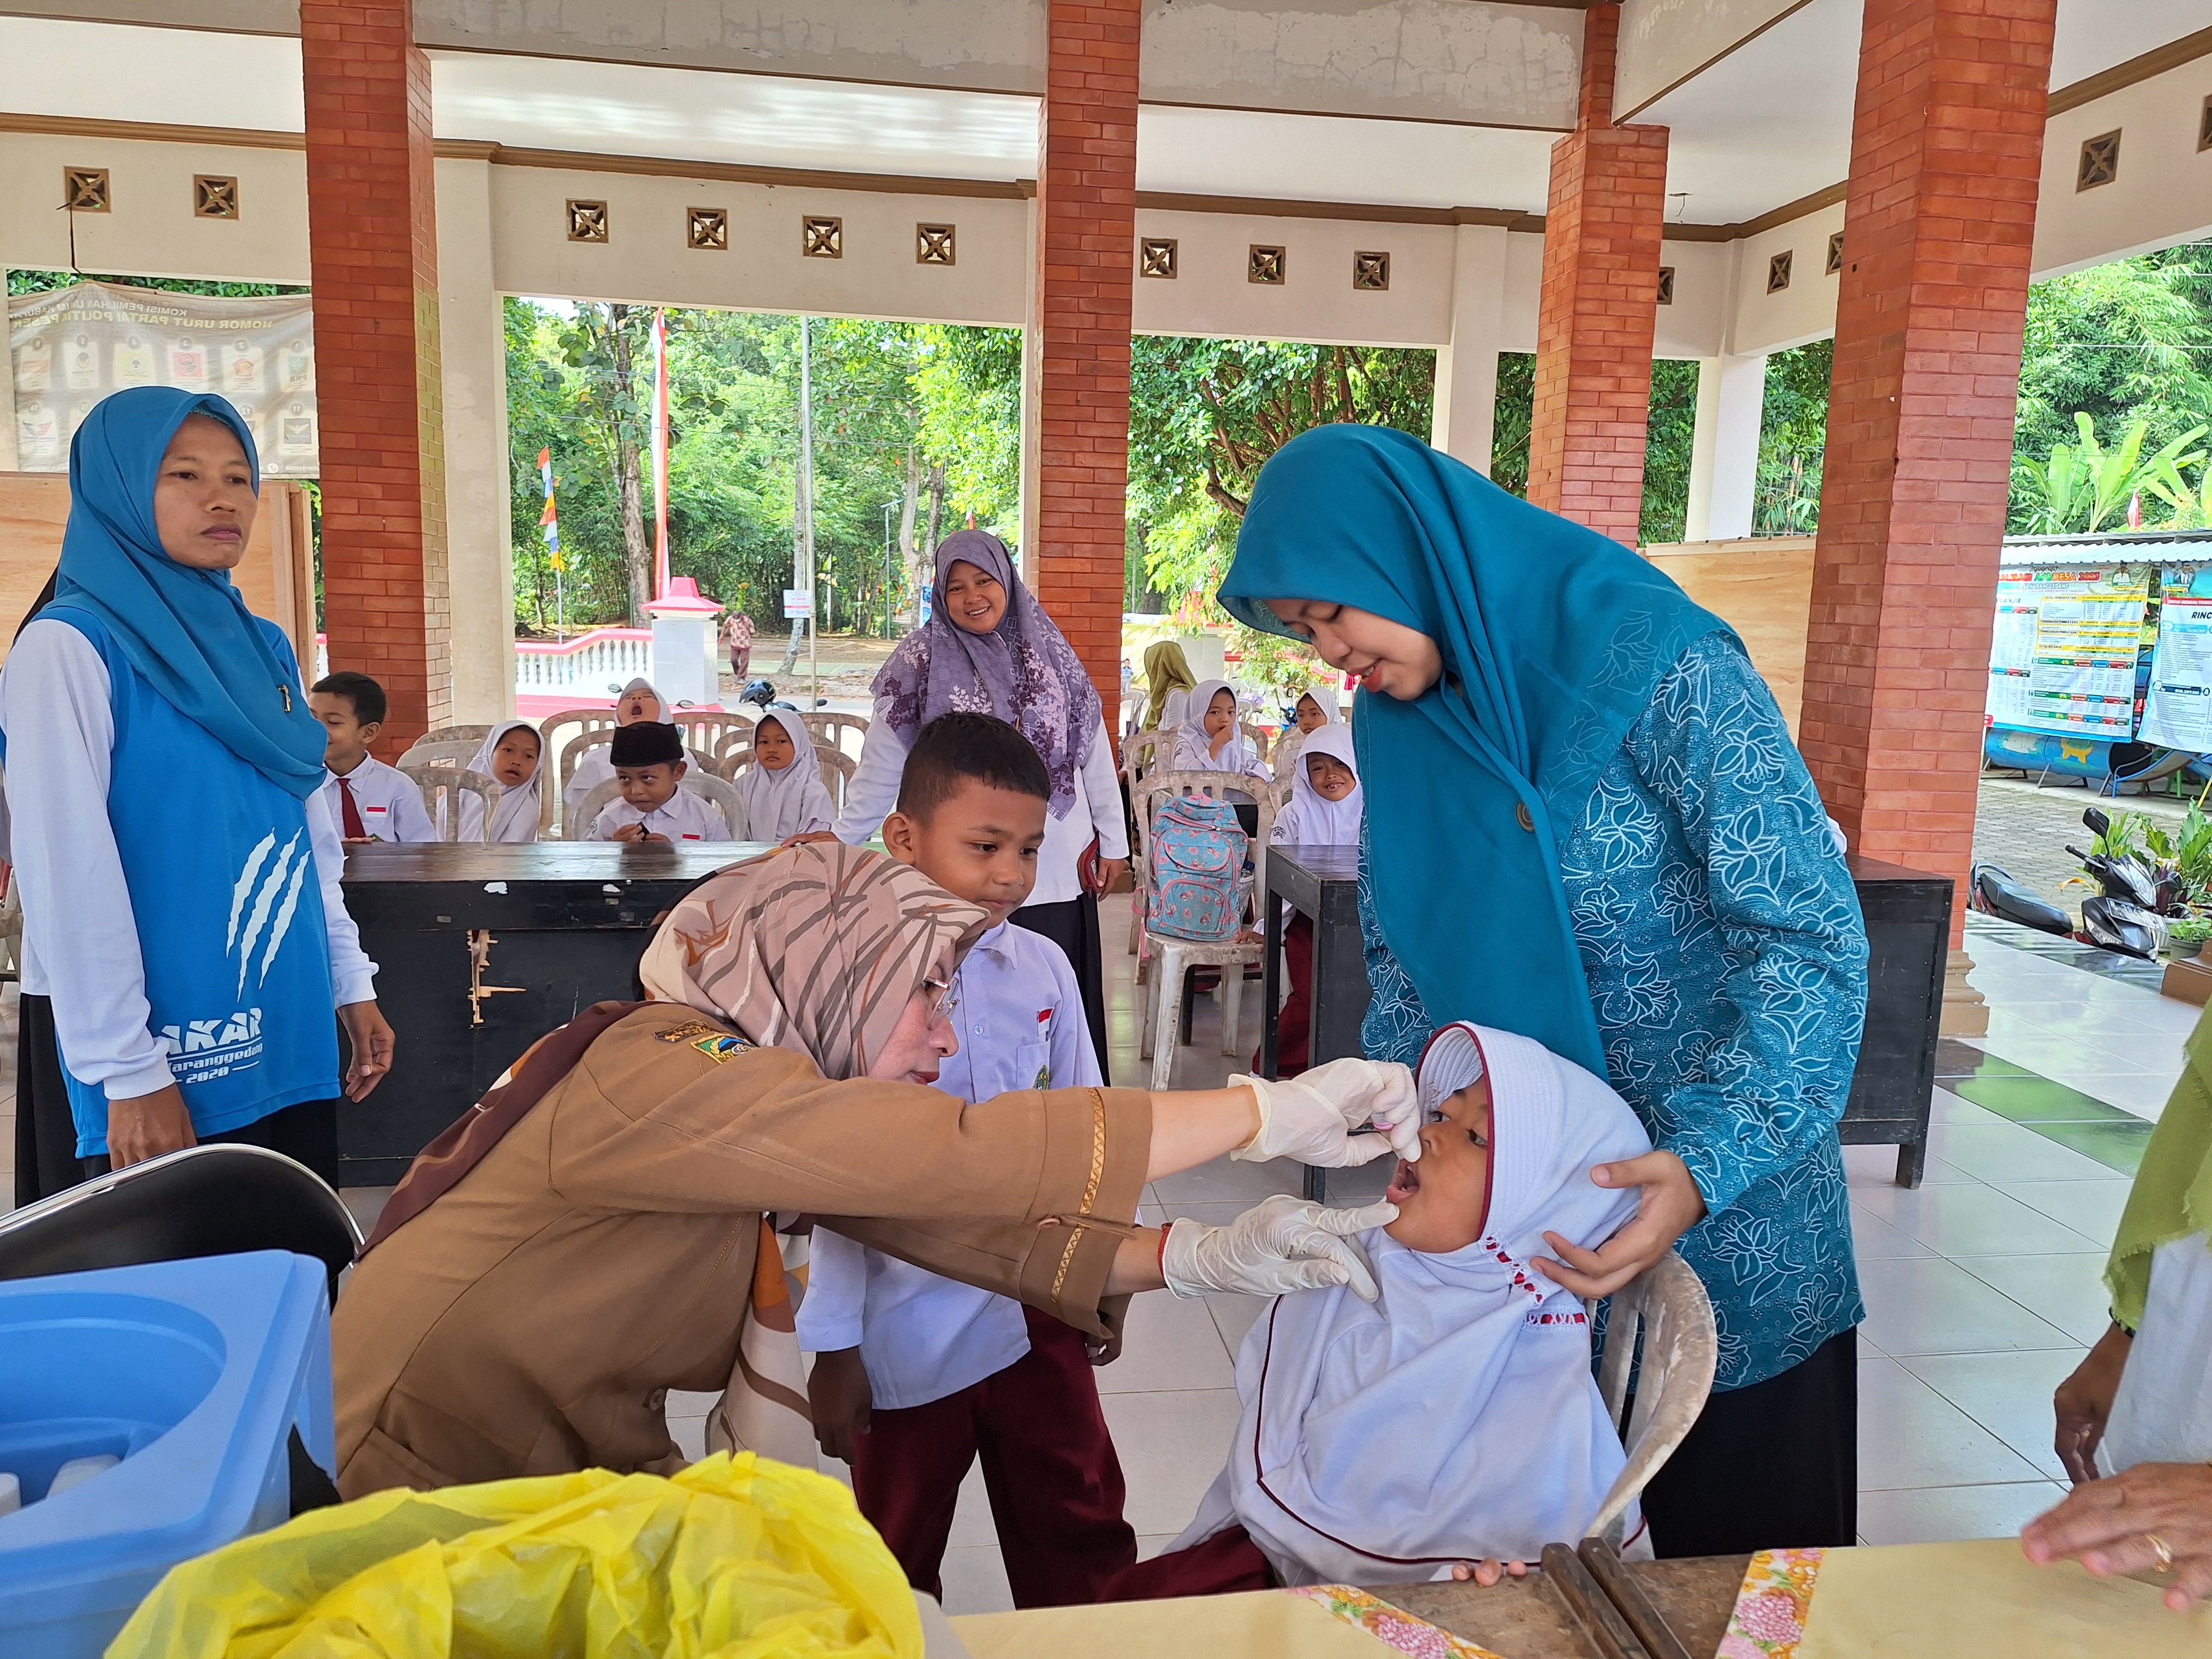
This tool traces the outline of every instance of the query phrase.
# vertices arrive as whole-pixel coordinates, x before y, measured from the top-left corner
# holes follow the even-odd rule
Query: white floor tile
[[[2065,1494],[2064,1487],[2045,1481],[1950,1486],[1947,1488],[1862,1492],[1858,1502],[1859,1535],[1870,1545],[1936,1542],[2014,1535],[2027,1521],[2057,1503]]]
[[[1012,1611],[1013,1605],[1000,1549],[994,1545],[948,1547],[941,1569],[944,1610],[950,1615]]]
[[[1128,1482],[1127,1518],[1139,1534],[1179,1533],[1194,1515],[1200,1499],[1224,1463],[1239,1413],[1234,1389],[1108,1395],[1103,1403]]]
[[[1113,1363],[1095,1371],[1101,1395],[1167,1390],[1232,1389],[1233,1373],[1229,1352],[1203,1298],[1188,1299],[1158,1292],[1133,1298],[1122,1354]]]
[[[2124,1075],[2084,1072],[2057,1079],[2100,1101],[2149,1121],[2156,1122],[2172,1093],[2176,1078],[2166,1075]]]
[[[1224,1157],[1183,1171],[1159,1177],[1152,1184],[1162,1200],[1170,1203],[1237,1203],[1248,1206],[1275,1193],[1297,1194],[1303,1190],[1303,1168],[1294,1163],[1279,1159],[1259,1163],[1233,1160]]]
[[[2127,1181],[2025,1182],[2004,1183],[2001,1189],[2013,1198],[2057,1220],[2105,1249],[2115,1237],[2131,1185]]]
[[[1931,1146],[1944,1161],[1987,1182],[2041,1180],[2089,1180],[2114,1177],[2117,1173],[2100,1163],[2019,1124],[2000,1121],[1988,1124],[1948,1124],[1931,1132]]]
[[[2051,1478],[2063,1480],[2066,1473],[2053,1448],[2053,1391],[2080,1362],[2080,1352],[2069,1350],[1914,1357],[1899,1362]]]
[[[1856,1205],[1942,1255],[2024,1253],[2055,1254],[2099,1249],[2097,1243],[1992,1187],[1979,1184],[1927,1187],[1916,1190],[1856,1188],[1851,1195]]]
[[[1138,1539],[1138,1561],[1149,1560],[1164,1553],[1180,1534],[1141,1534]]]
[[[1862,1261],[1933,1255],[1935,1251],[1862,1206],[1853,1204],[1850,1214],[1856,1257]]]
[[[2044,1255],[1959,1255],[1953,1258],[1955,1263],[2082,1344],[2092,1344],[2103,1336],[2110,1323],[2109,1298],[2101,1279],[2106,1255],[2095,1252],[2083,1254]]]
[[[1885,1145],[1846,1146],[1841,1149],[1848,1183],[1854,1190],[1862,1187],[1896,1187],[1897,1147]],[[1965,1184],[1978,1180],[1931,1152],[1923,1158],[1922,1185]]]
[[[1940,1487],[1973,1483],[2032,1480],[2039,1475],[2036,1467],[1894,1359],[1863,1357],[1858,1363],[1859,1462],[1858,1481],[1861,1492],[1904,1487]]]
[[[1250,1328],[1267,1309],[1270,1299],[1256,1296],[1216,1294],[1205,1298],[1211,1314],[1233,1359]]]
[[[2080,1346],[2063,1333],[1950,1261],[1935,1258],[1863,1261],[1859,1276],[1869,1313],[1863,1334],[1882,1354],[1893,1356],[2045,1349],[2075,1349]]]

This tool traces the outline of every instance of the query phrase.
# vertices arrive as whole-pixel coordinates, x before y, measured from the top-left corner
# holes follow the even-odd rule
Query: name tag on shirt
[[[382,831],[389,823],[389,807],[380,805],[359,804],[364,827],[372,838],[383,839]]]

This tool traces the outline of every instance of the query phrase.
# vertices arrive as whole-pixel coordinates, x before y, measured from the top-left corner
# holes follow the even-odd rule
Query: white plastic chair
[[[495,728],[489,724],[453,725],[429,731],[418,739],[416,746],[425,744],[467,742],[472,751]]]
[[[678,787],[711,803],[721,812],[733,842],[749,839],[749,818],[742,795],[729,781],[695,767],[678,781]],[[592,788],[584,798],[576,819],[578,833],[573,839],[584,840],[600,811],[619,794],[619,781],[611,779]]]
[[[803,713],[800,717],[817,744],[839,753],[849,753],[856,758],[866,740],[872,722],[867,717],[828,711]],[[845,739],[848,734],[859,739],[850,751],[846,748]]]
[[[396,764],[403,769],[410,766],[465,766],[481,746],[482,739],[434,740],[426,738],[419,740],[401,756]]]
[[[406,763],[404,757],[398,769],[418,788],[425,808],[442,842],[459,841],[460,802],[463,796],[473,793],[482,804],[481,823],[487,830],[494,820],[494,811],[504,790],[495,780],[457,764]]]
[[[1123,738],[1121,748],[1123,771],[1133,799],[1146,776],[1159,766],[1171,761],[1177,734],[1171,729],[1133,732]],[[1139,947],[1143,913],[1144,883],[1139,879],[1133,896],[1127,953],[1135,955]],[[1148,822],[1140,815],[1137,821],[1139,870],[1148,867]]]
[[[1144,927],[1140,938],[1147,954],[1156,957],[1158,970],[1146,1002],[1140,1054],[1152,1061],[1152,1089],[1167,1090],[1180,1035],[1181,1000],[1185,975],[1193,968],[1212,966],[1221,969],[1224,1055],[1243,1054],[1239,1031],[1244,969],[1260,964],[1265,947],[1261,939],[1198,942],[1156,934]],[[1168,769],[1153,773],[1134,793],[1143,860],[1136,899],[1139,917],[1152,881],[1151,823],[1160,805],[1184,793],[1200,793],[1221,802],[1259,787],[1257,829],[1248,850],[1253,866],[1252,903],[1264,901],[1268,842],[1277,810],[1272,791],[1244,774]],[[1240,916],[1240,924],[1250,926],[1249,915]]]
[[[731,753],[750,748],[753,718],[739,713],[678,711],[670,720],[682,730],[686,746],[708,761],[708,769],[719,776]]]
[[[1680,1255],[1670,1250],[1662,1260],[1612,1295],[1608,1309],[1606,1346],[1598,1381],[1609,1417],[1622,1434],[1627,1460],[1585,1534],[1603,1539],[1617,1547],[1621,1543],[1626,1511],[1681,1443],[1698,1418],[1711,1392],[1717,1362],[1717,1338],[1711,1305],[1703,1285]],[[1636,1365],[1636,1395],[1627,1420],[1622,1420],[1641,1330],[1641,1365]]]
[[[1259,758],[1264,763],[1268,761],[1270,745],[1276,735],[1273,729],[1261,726],[1249,721],[1242,721],[1239,727],[1240,732],[1252,745]]]

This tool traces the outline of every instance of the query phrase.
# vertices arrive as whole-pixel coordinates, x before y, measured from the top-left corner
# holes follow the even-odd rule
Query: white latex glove
[[[1395,1221],[1398,1206],[1384,1201],[1356,1210],[1337,1209],[1279,1194],[1219,1227],[1181,1218],[1169,1226],[1160,1263],[1168,1289],[1186,1298],[1216,1291],[1273,1296],[1297,1290],[1346,1285],[1363,1299],[1372,1303],[1378,1294],[1370,1264],[1353,1235]]]
[[[1254,1162],[1287,1157],[1314,1167],[1357,1166],[1392,1153],[1413,1162],[1420,1157],[1419,1099],[1412,1070],[1401,1064],[1346,1057],[1310,1069],[1296,1079],[1271,1081],[1242,1074],[1229,1079],[1230,1086],[1249,1085],[1257,1097],[1262,1126],[1252,1139],[1230,1154],[1235,1158]],[[1380,1133],[1353,1136],[1349,1131],[1371,1119]]]

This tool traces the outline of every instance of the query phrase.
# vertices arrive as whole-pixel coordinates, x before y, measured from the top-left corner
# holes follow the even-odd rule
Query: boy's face
[[[1218,739],[1231,732],[1235,724],[1236,707],[1232,695],[1226,690],[1218,690],[1212,696],[1204,719],[1203,728],[1209,738]]]
[[[676,791],[678,782],[687,769],[688,762],[678,762],[616,768],[616,776],[623,800],[641,812],[649,812],[665,804]]]
[[[657,723],[663,719],[659,698],[650,692],[641,689],[623,694],[617,709],[617,725],[627,726],[642,721]]]
[[[1299,731],[1310,734],[1328,723],[1325,714],[1310,694],[1302,696],[1295,706],[1296,726]]]
[[[1462,1249],[1480,1238],[1486,1218],[1491,1131],[1490,1095],[1486,1079],[1480,1079],[1440,1103],[1420,1132],[1423,1152],[1418,1164],[1400,1163],[1386,1196],[1401,1212],[1384,1231],[1400,1243],[1417,1251],[1440,1255]]]
[[[1329,802],[1341,801],[1350,794],[1357,784],[1352,770],[1334,757],[1322,753],[1304,757],[1309,782],[1317,794]]]
[[[537,769],[540,750],[539,736],[526,727],[517,727],[503,735],[493,753],[491,766],[493,777],[505,787],[515,787],[527,783]]]
[[[342,775],[350,773],[366,756],[380,729],[380,722],[357,720],[351,699],[338,693],[309,692],[310,709],[326,728],[325,763],[329,769]]]
[[[780,721],[763,719],[755,727],[753,746],[757,763],[769,772],[781,772],[791,765],[796,755],[795,745]]]
[[[1043,799],[992,786],[974,779],[961,779],[959,789],[924,816],[894,812],[884,820],[884,845],[893,857],[916,868],[955,896],[986,907],[994,926],[1026,902],[1036,880],[1038,849],[1043,839],[1047,803]]]

